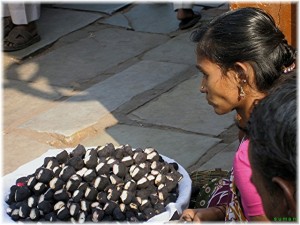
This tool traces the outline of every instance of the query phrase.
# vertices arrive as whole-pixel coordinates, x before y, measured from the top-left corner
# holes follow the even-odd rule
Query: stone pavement
[[[217,116],[198,90],[202,75],[195,69],[195,44],[190,41],[189,37],[193,29],[177,30],[178,22],[171,3],[126,3],[119,4],[48,4],[42,6],[42,16],[38,23],[42,40],[29,48],[16,52],[3,54],[3,174],[10,173],[23,164],[36,158],[49,149],[60,149],[74,147],[81,142],[85,147],[103,145],[110,142],[116,145],[129,144],[135,147],[154,147],[162,154],[174,159],[188,170],[221,168],[230,170],[237,143],[237,129],[233,123],[233,114]],[[219,14],[228,10],[228,4],[221,2],[207,5],[197,4],[194,9],[203,15],[198,27]]]

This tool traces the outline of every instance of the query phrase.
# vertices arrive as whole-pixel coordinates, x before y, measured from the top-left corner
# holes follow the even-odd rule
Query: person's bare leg
[[[192,18],[194,17],[194,13],[192,9],[178,9],[177,12],[177,19],[180,20],[191,18]]]

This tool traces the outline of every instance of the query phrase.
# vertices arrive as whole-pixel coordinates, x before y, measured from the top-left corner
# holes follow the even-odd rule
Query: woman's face
[[[200,88],[201,92],[206,94],[206,98],[209,104],[213,107],[215,112],[220,115],[228,113],[235,109],[240,103],[239,94],[239,85],[234,73],[229,71],[224,75],[222,72],[220,67],[216,64],[206,59],[202,59],[197,61],[197,68],[203,73],[203,77]]]

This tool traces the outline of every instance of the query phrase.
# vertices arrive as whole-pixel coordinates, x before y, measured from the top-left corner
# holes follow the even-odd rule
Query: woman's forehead
[[[210,68],[219,68],[219,65],[205,58],[201,58],[203,59],[199,59],[197,60],[197,64],[196,66],[199,70],[204,71],[202,70],[206,70]]]

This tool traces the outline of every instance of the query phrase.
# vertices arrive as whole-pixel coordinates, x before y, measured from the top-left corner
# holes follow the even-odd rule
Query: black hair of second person
[[[263,99],[254,109],[250,117],[247,128],[247,134],[250,140],[249,151],[251,156],[252,162],[251,166],[255,167],[261,173],[265,183],[270,192],[276,192],[277,186],[272,182],[272,178],[277,176],[296,183],[297,175],[297,75],[295,70],[289,74],[285,74],[288,78],[284,79],[273,88],[268,96]]]
[[[271,88],[273,84],[283,72],[283,67],[287,67],[294,63],[296,58],[296,52],[294,48],[288,44],[283,33],[277,27],[272,17],[261,9],[250,7],[229,11],[214,19],[207,24],[192,32],[191,37],[192,41],[197,42],[197,57],[207,59],[219,65],[224,73],[230,69],[236,70],[241,76],[245,76],[236,66],[236,62],[247,62],[251,64],[255,72],[256,85],[258,90],[262,92],[267,92]]]

